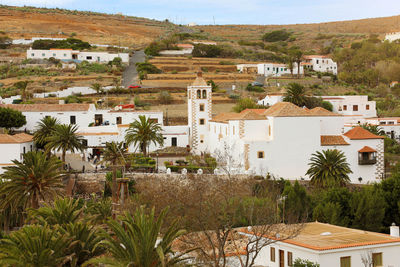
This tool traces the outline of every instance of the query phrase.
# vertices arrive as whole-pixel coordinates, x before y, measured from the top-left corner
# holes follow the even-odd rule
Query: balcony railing
[[[376,164],[377,161],[376,158],[372,158],[374,159],[359,159],[359,165],[371,165]]]

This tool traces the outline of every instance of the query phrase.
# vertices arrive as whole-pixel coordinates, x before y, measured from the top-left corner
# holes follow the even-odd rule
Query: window
[[[271,136],[271,126],[269,124],[268,129],[269,136]]]
[[[358,111],[358,105],[353,105],[353,111]]]
[[[373,265],[373,267],[379,267],[383,266],[382,257],[382,253],[372,253]]]
[[[343,110],[346,111],[347,109],[347,105],[343,105]]]
[[[293,266],[293,257],[292,252],[287,252],[288,266]]]
[[[92,56],[87,56],[86,59],[88,60],[92,60]]]
[[[27,153],[26,152],[26,147],[23,147],[23,154]]]
[[[259,159],[263,159],[264,157],[264,152],[262,151],[258,151],[257,154]]]
[[[116,120],[116,124],[122,124],[122,117],[117,117]]]
[[[268,66],[267,68],[268,72],[270,69]]]
[[[378,124],[382,125],[386,125],[386,122],[384,121],[380,121],[380,123]]]
[[[200,99],[201,97],[201,91],[199,90],[197,90],[197,98]]]
[[[367,111],[368,109],[369,111],[370,107],[367,103],[366,108]]]
[[[171,146],[177,146],[177,137],[172,137],[171,140]]]
[[[34,146],[30,145],[30,151],[33,151],[33,147]]]
[[[233,132],[232,130],[234,136],[235,134],[235,126],[233,126]]]
[[[53,57],[56,57],[56,55],[57,54],[53,53]]]
[[[200,119],[200,125],[204,125],[205,124],[205,120],[204,119]]]
[[[31,56],[34,56],[36,54],[32,53]]]
[[[272,247],[270,249],[270,260],[271,262],[275,262],[275,249],[276,248]]]
[[[76,124],[76,116],[70,116],[70,124]]]
[[[83,139],[82,141],[82,145],[85,147],[89,146],[88,145],[88,140],[87,139]]]
[[[67,54],[64,54],[64,57],[67,57]]]
[[[200,111],[204,111],[204,104],[200,104],[199,109]]]
[[[388,124],[390,125],[394,125],[394,121],[389,121]]]
[[[42,53],[42,56],[45,57],[45,53]]]
[[[319,60],[316,60],[316,64],[319,64]]]
[[[204,90],[203,89],[202,96],[205,100],[207,98],[207,94],[206,90]]]
[[[341,257],[340,260],[340,267],[351,267],[351,257],[349,256],[345,257]]]

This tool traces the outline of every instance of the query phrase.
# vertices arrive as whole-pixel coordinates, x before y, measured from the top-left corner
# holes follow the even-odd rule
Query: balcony
[[[372,158],[374,159],[359,159],[359,165],[372,165],[376,164],[377,161],[376,158]]]

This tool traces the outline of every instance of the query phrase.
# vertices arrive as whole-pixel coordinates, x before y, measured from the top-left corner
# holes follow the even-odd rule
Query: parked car
[[[141,86],[140,85],[136,85],[132,84],[133,85],[129,85],[128,88],[130,89],[141,88]]]

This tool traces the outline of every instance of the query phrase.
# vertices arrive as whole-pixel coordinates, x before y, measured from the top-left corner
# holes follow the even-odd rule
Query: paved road
[[[136,63],[145,61],[145,56],[144,51],[140,50],[142,51],[136,51],[132,57],[130,59],[129,65],[125,70],[122,76],[122,85],[125,89],[126,88],[131,84],[139,82],[138,81],[138,74],[136,68]]]

